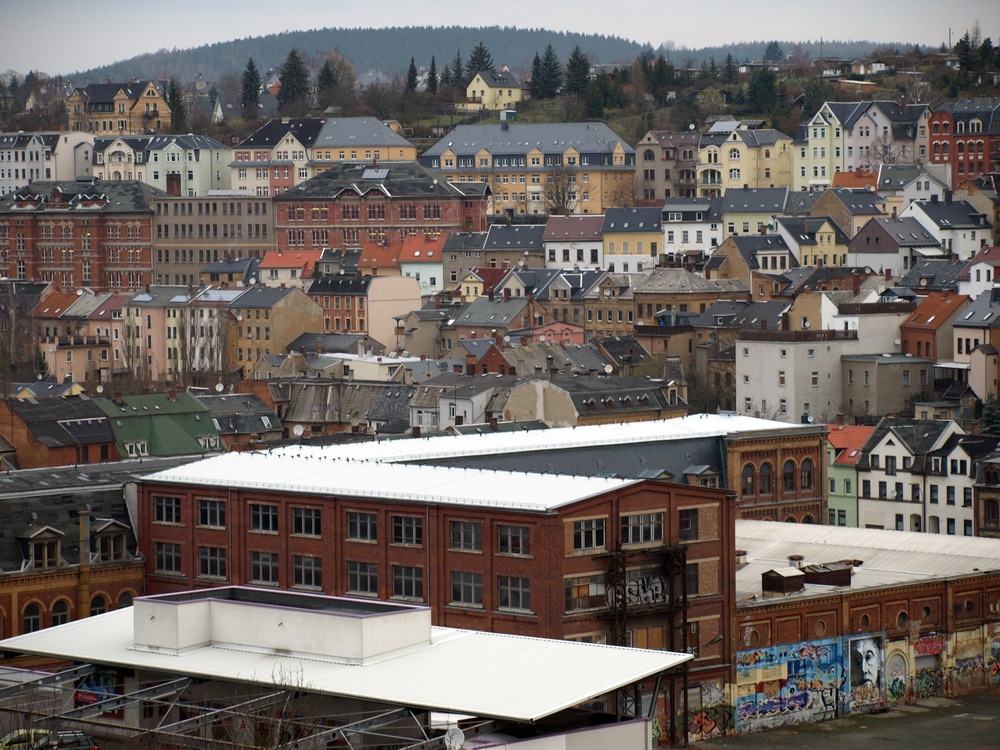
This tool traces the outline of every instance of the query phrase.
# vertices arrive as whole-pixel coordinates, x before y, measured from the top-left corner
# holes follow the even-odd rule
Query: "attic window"
[[[125,537],[124,532],[117,527],[112,527],[112,530],[102,533],[98,535],[97,542],[99,561],[104,562],[111,562],[125,559]]]
[[[31,558],[31,565],[36,570],[53,568],[58,566],[60,562],[60,539],[50,537],[33,540],[30,546]]]

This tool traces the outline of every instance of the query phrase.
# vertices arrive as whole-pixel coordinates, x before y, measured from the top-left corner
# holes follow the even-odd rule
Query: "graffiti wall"
[[[736,728],[741,733],[792,724],[822,721],[837,716],[840,688],[844,681],[844,671],[841,640],[829,639],[737,652],[737,681],[734,708]]]
[[[883,706],[885,702],[884,649],[884,638],[880,635],[868,635],[848,640],[846,646],[850,668],[849,681],[849,689],[844,699],[845,708],[851,713],[867,712]]]
[[[733,706],[727,703],[722,679],[702,682],[692,686],[689,692],[689,706],[687,726],[689,742],[695,742],[729,735],[735,730],[734,711]]]
[[[895,704],[904,700],[906,696],[906,692],[908,681],[906,658],[900,653],[895,653],[887,659],[887,667],[886,696],[888,701]]]

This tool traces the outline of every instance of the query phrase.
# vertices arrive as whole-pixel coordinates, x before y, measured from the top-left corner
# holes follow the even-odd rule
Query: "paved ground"
[[[700,750],[721,750],[731,748],[795,748],[799,750],[850,750],[854,748],[898,748],[908,750],[1000,750],[1000,694],[994,693],[954,699],[934,698],[913,706],[902,706],[882,714],[836,720],[814,725],[802,725],[744,736],[702,742],[689,746]]]

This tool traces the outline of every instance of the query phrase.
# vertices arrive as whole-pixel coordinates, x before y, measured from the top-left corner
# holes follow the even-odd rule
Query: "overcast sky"
[[[87,69],[164,48],[184,48],[283,31],[325,27],[434,26],[497,24],[615,35],[655,45],[672,40],[676,46],[698,47],[740,41],[770,40],[863,39],[936,45],[947,40],[950,25],[955,40],[979,18],[985,36],[1000,37],[1000,0],[828,0],[824,2],[755,3],[744,0],[509,0],[499,4],[451,0],[382,0],[376,4],[351,0],[299,0],[287,5],[271,0],[172,0],[162,3],[109,0],[91,3],[56,0],[4,3],[0,37],[0,70],[38,70],[53,75]],[[488,7],[502,11],[500,15],[480,11]]]

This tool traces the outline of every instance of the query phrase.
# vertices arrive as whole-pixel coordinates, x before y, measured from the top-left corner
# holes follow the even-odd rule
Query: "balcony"
[[[49,337],[41,337],[40,343],[45,344],[54,344],[59,347],[65,347],[109,346],[110,342],[110,338],[102,336],[51,336]]]

